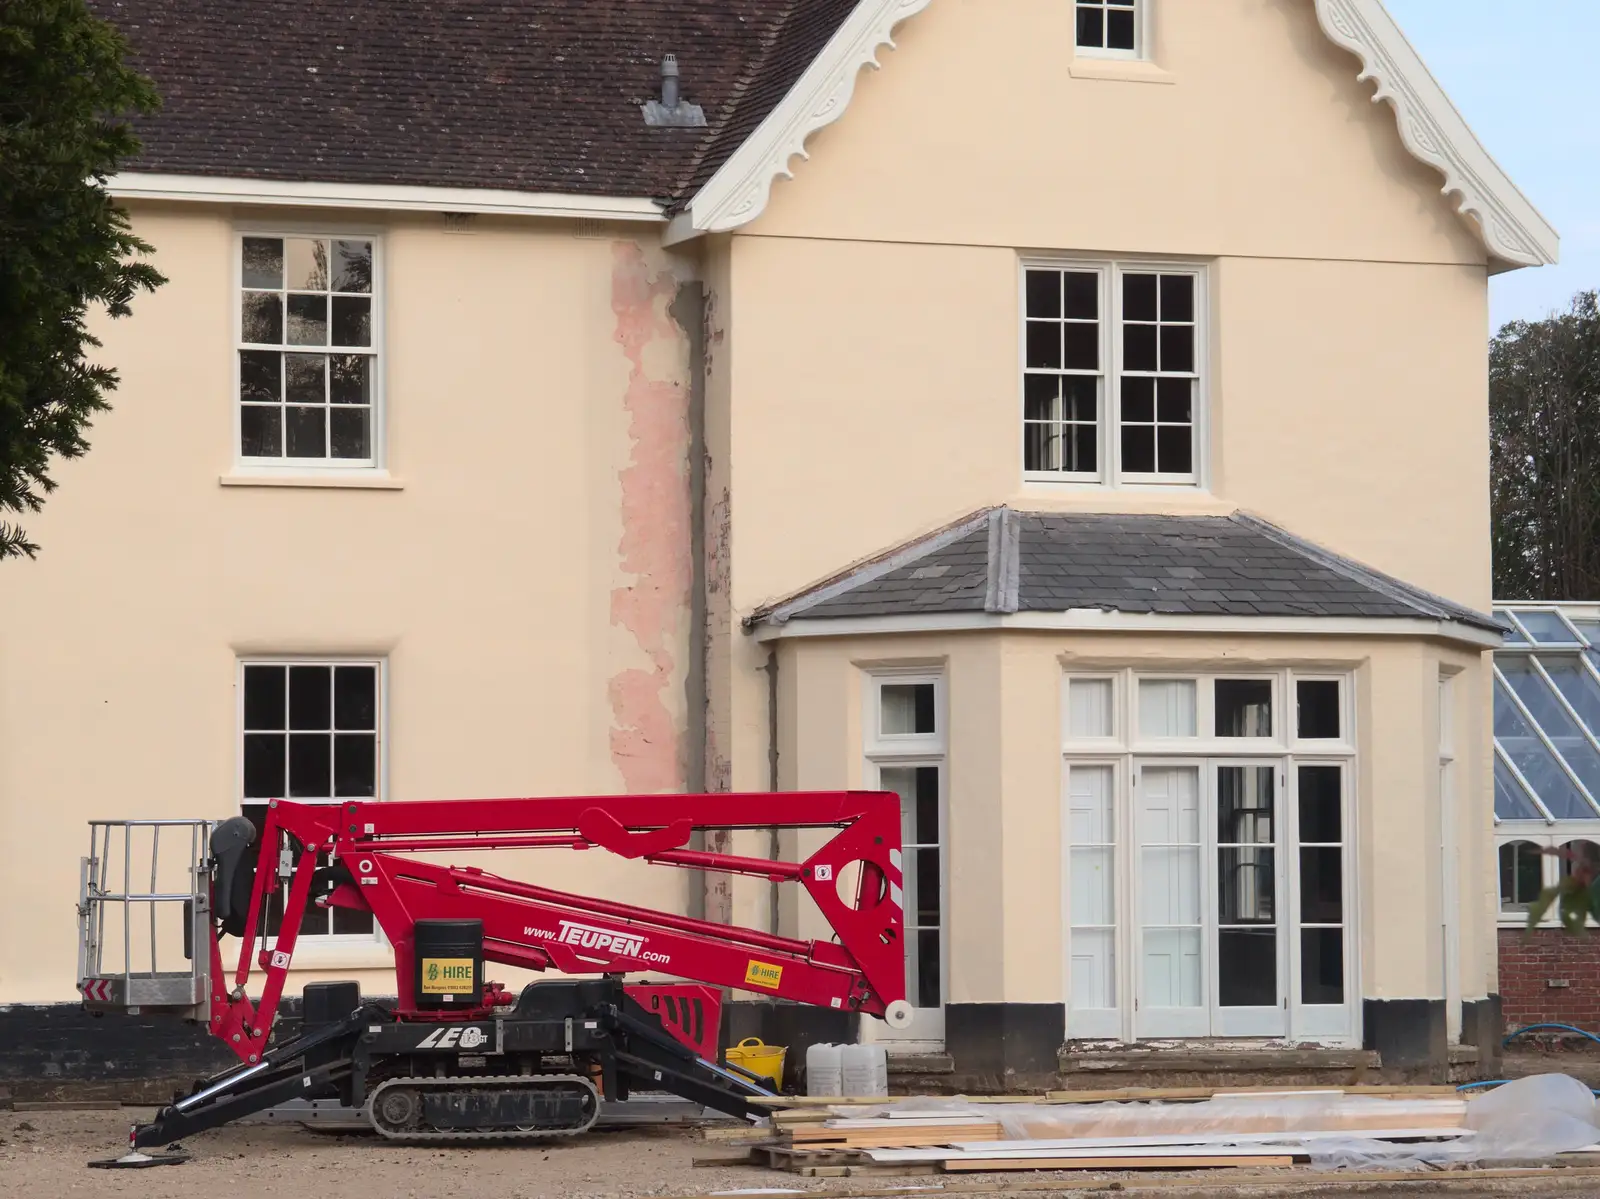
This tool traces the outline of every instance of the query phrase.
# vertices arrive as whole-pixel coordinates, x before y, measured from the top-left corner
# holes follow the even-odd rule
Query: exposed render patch
[[[619,545],[620,570],[633,581],[611,591],[611,624],[627,629],[650,664],[648,669],[633,666],[613,676],[607,686],[612,715],[609,751],[629,793],[680,791],[684,784],[683,738],[665,698],[675,674],[674,644],[690,600],[692,572],[689,529],[691,509],[686,470],[689,394],[681,379],[654,379],[646,369],[646,354],[654,343],[670,341],[674,363],[682,359],[685,337],[668,312],[679,285],[667,270],[653,276],[642,249],[636,242],[618,242],[613,249],[612,298],[616,339],[629,363],[629,378],[623,401],[631,447],[630,464],[620,472],[622,533]]]

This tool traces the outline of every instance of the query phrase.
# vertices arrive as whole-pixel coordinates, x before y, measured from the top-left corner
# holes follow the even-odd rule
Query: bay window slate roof
[[[136,122],[145,149],[127,170],[298,181],[444,186],[673,199],[710,175],[776,106],[855,7],[854,0],[258,0],[90,0],[92,9],[129,39],[132,65],[153,79],[164,100],[162,112]],[[659,94],[661,60],[668,52],[678,57],[684,99],[705,109],[706,128],[647,128],[639,106]]]
[[[747,625],[925,614],[1055,612],[1088,609],[1162,615],[1367,618],[1432,618],[1498,631],[1494,619],[1356,563],[1252,516],[1159,516],[1027,513],[1001,508],[980,513],[749,617]]]

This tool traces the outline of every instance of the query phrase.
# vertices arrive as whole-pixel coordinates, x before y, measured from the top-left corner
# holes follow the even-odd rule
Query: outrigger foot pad
[[[164,1152],[145,1153],[137,1150],[119,1157],[93,1160],[88,1163],[90,1168],[113,1169],[136,1169],[172,1165],[180,1165],[190,1160],[192,1155],[185,1151],[179,1145],[174,1145]]]

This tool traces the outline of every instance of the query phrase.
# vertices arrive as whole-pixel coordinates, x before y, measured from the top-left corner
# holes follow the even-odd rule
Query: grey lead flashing
[[[987,584],[984,611],[991,613],[1017,613],[1019,606],[1020,550],[1021,519],[1008,508],[999,508],[989,514],[987,566]]]
[[[753,611],[742,623],[747,630],[758,624],[781,626],[793,617],[836,597],[865,585],[955,543],[983,526],[998,509],[986,509],[874,561],[870,561],[794,598]]]
[[[1301,554],[1359,584],[1416,610],[1421,614],[1445,620],[1456,621],[1495,632],[1503,632],[1503,627],[1492,617],[1376,571],[1319,545],[1296,536],[1258,517],[1241,511],[1234,513],[1230,519],[1285,547]]]

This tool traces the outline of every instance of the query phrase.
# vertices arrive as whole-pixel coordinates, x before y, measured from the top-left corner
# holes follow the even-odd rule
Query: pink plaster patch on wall
[[[631,447],[630,464],[620,472],[622,523],[619,570],[633,580],[611,591],[611,624],[627,629],[651,665],[623,670],[608,681],[608,694],[613,720],[610,754],[629,793],[670,792],[684,788],[684,733],[666,703],[666,692],[676,677],[677,651],[688,609],[692,576],[689,537],[691,509],[687,478],[688,389],[682,378],[654,379],[647,373],[646,356],[658,342],[670,342],[673,362],[683,361],[687,342],[666,309],[676,293],[677,281],[667,270],[653,276],[640,245],[621,241],[613,248],[612,297],[616,339],[630,366],[623,402]]]

